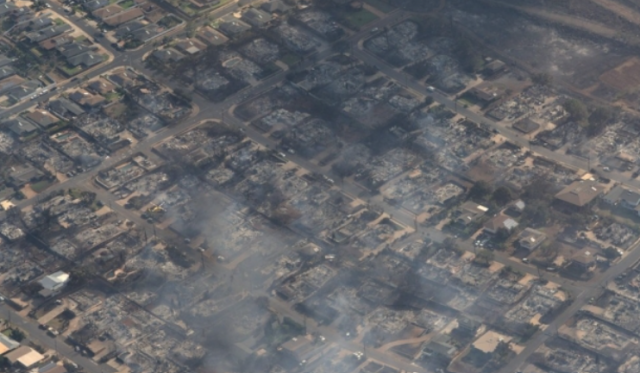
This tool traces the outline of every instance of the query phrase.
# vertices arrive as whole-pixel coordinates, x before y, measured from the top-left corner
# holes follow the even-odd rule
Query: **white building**
[[[44,288],[40,292],[41,295],[46,297],[54,294],[58,292],[64,288],[70,279],[70,274],[60,271],[56,272],[43,278],[39,281],[40,285]]]

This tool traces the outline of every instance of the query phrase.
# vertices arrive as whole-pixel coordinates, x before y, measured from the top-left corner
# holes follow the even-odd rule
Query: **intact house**
[[[570,265],[574,268],[576,268],[582,271],[586,271],[593,267],[596,263],[595,257],[590,252],[587,251],[583,252],[578,252],[570,258]]]
[[[0,333],[0,355],[4,354],[19,347],[20,343],[10,338],[5,335]]]
[[[11,171],[9,175],[9,180],[11,185],[15,188],[21,188],[30,183],[39,181],[45,177],[45,174],[38,169],[27,163],[22,164],[11,167]]]
[[[8,353],[4,356],[12,366],[15,366],[20,368],[27,369],[32,367],[46,358],[41,354],[30,347],[26,346],[22,346]]]
[[[216,30],[209,26],[205,26],[198,31],[196,36],[205,42],[212,46],[218,46],[223,44],[229,41],[227,37]]]
[[[636,211],[640,216],[640,192],[634,191],[623,187],[619,185],[611,190],[603,199],[604,202],[614,206],[619,205],[627,209]]]
[[[58,271],[43,278],[38,282],[43,288],[39,294],[45,297],[57,294],[66,286],[70,279],[70,274],[60,271]]]
[[[156,59],[164,64],[174,63],[181,60],[186,56],[180,52],[173,48],[164,48],[166,49],[156,50],[152,55]]]
[[[116,91],[116,86],[112,83],[104,79],[100,78],[95,80],[88,85],[86,88],[96,94],[103,95]]]
[[[59,122],[59,119],[52,115],[46,111],[42,110],[36,110],[23,116],[27,119],[45,129],[49,128],[53,126]]]
[[[572,211],[581,210],[590,206],[600,194],[604,191],[604,187],[596,181],[592,180],[581,180],[573,183],[566,187],[555,195],[556,202],[559,207]]]
[[[272,16],[268,13],[256,8],[251,8],[242,14],[242,20],[255,27],[260,28],[264,27],[272,20]]]
[[[496,216],[487,222],[484,226],[484,231],[493,234],[497,234],[498,230],[504,228],[510,231],[518,226],[518,222],[512,218],[508,216],[500,214]]]
[[[18,117],[14,119],[7,121],[2,124],[9,129],[9,131],[19,138],[24,138],[36,133],[38,129],[35,124],[23,118]]]
[[[518,237],[518,242],[521,247],[526,249],[531,252],[536,249],[546,240],[547,236],[542,232],[535,229],[530,228],[526,228]]]
[[[485,215],[488,210],[488,208],[470,201],[467,201],[458,208],[454,214],[454,223],[459,225],[466,226],[477,221],[481,217]]]
[[[79,106],[68,99],[63,97],[51,102],[49,106],[51,112],[62,118],[66,119],[73,118],[85,113],[85,111]]]
[[[82,107],[88,110],[96,108],[100,106],[105,100],[105,98],[99,95],[94,95],[90,93],[85,90],[79,90],[70,94],[69,97],[70,99]]]

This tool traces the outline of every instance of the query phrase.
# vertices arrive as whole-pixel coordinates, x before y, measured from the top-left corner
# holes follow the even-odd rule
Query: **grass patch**
[[[157,22],[157,24],[162,26],[166,28],[166,29],[170,29],[180,24],[181,22],[179,19],[171,15],[167,15]]]
[[[71,188],[68,190],[68,194],[74,199],[78,199],[82,197],[82,190],[73,188]]]
[[[59,69],[62,70],[63,73],[70,77],[75,75],[82,71],[82,67],[80,66],[75,67],[65,66],[60,66]]]
[[[40,59],[42,57],[42,53],[39,51],[37,47],[34,47],[30,49],[30,51],[36,58]]]
[[[27,142],[39,136],[39,132],[35,132],[22,138],[23,143],[24,142]]]
[[[280,60],[284,63],[290,67],[297,65],[301,60],[301,58],[294,54],[289,53],[281,57]]]
[[[133,0],[127,0],[117,4],[124,9],[126,9],[130,8],[135,4]]]
[[[39,193],[43,191],[53,184],[55,182],[48,180],[44,180],[37,182],[30,185],[30,187],[34,192]]]
[[[65,24],[66,23],[62,20],[58,18],[55,18],[57,19],[53,19],[55,20],[53,21],[56,26],[60,26]]]
[[[49,133],[54,133],[59,131],[68,126],[68,123],[63,121],[61,121],[46,129],[48,130],[45,130]]]
[[[76,36],[75,41],[76,41],[80,43],[86,40],[86,36],[82,35],[81,35],[77,37]]]
[[[112,101],[120,99],[121,95],[116,92],[110,92],[104,95],[103,95],[107,101],[111,102]]]
[[[370,12],[365,9],[362,9],[357,11],[351,12],[346,12],[342,13],[342,17],[346,22],[348,27],[355,29],[361,29],[365,25],[379,18],[374,14]]]
[[[396,7],[390,4],[388,0],[365,0],[365,2],[380,11],[384,13],[388,13],[396,9]]]

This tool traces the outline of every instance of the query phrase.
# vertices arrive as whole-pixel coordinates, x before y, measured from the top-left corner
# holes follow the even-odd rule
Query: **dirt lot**
[[[640,87],[640,59],[636,57],[632,57],[620,65],[613,69],[606,72],[600,76],[600,81],[610,87],[622,92],[628,92],[636,90]]]

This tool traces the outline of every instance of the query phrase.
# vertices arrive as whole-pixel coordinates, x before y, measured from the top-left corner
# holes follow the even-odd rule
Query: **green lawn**
[[[370,12],[365,9],[362,9],[357,11],[351,12],[346,12],[342,14],[346,22],[348,23],[347,26],[354,29],[360,29],[365,25],[379,18],[374,14]]]
[[[104,95],[104,96],[106,100],[112,102],[110,101],[118,100],[121,96],[116,92],[110,92]]]
[[[127,0],[117,4],[124,9],[127,9],[131,7],[135,4],[133,0]]]
[[[30,185],[31,188],[34,192],[39,193],[43,191],[47,188],[53,184],[54,183],[48,180],[43,180],[38,182],[37,182]]]
[[[38,59],[42,57],[42,53],[39,51],[37,47],[34,47],[30,49],[30,52]]]
[[[62,20],[58,18],[54,19],[54,21],[55,25],[59,26],[64,24],[66,23]]]
[[[75,75],[79,73],[82,69],[82,67],[80,66],[74,67],[74,68],[66,66],[63,66],[59,67],[66,75],[70,77]]]
[[[387,13],[388,13],[396,9],[396,7],[395,7],[390,4],[389,5],[389,0],[365,0],[366,3],[372,6],[382,12]]]
[[[280,58],[281,61],[286,64],[290,67],[297,65],[300,61],[302,59],[296,55],[290,53],[285,55]]]

